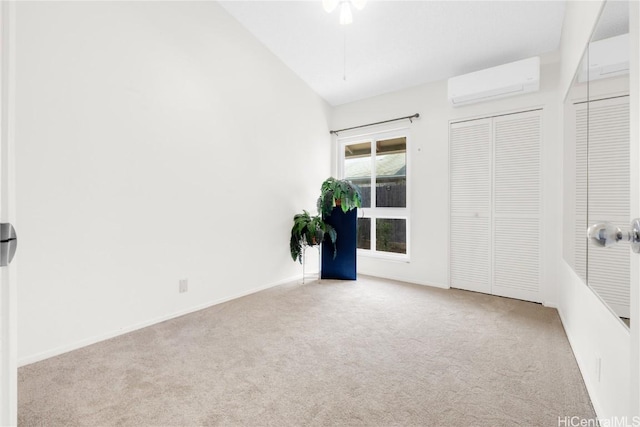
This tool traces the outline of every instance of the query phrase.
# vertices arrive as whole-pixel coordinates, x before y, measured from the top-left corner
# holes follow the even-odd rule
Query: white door
[[[540,302],[541,265],[541,207],[542,203],[541,184],[541,139],[542,127],[541,110],[533,111],[494,117],[493,194],[493,277],[492,294],[530,301]]]
[[[14,77],[14,30],[15,14],[13,2],[3,1],[0,5],[0,35],[1,39],[0,60],[0,91],[1,95],[0,114],[0,223],[14,223],[15,215],[15,193],[13,183],[13,141],[14,105],[13,101]],[[15,272],[15,263],[8,267],[0,267],[0,426],[17,425],[17,343],[16,312],[17,304]]]
[[[451,124],[449,137],[450,177],[450,249],[449,264],[450,286],[461,289],[491,294],[491,239],[492,173],[491,169],[492,147],[492,119],[480,119]]]

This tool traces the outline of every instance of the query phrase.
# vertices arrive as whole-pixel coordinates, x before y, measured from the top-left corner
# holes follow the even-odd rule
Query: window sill
[[[400,263],[410,263],[410,257],[405,254],[398,254],[378,252],[374,252],[367,250],[357,249],[357,256],[363,256],[361,257],[371,258],[388,261]]]

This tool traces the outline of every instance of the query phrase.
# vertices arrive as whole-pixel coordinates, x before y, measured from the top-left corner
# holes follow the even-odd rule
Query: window
[[[407,135],[403,133],[382,133],[362,138],[346,138],[338,141],[341,155],[341,177],[350,180],[360,187],[363,199],[362,208],[358,213],[358,230],[357,245],[359,253],[363,255],[376,255],[391,258],[408,259],[408,234],[407,173]]]

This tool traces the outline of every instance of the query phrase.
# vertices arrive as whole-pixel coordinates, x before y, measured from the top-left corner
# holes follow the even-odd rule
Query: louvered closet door
[[[451,287],[540,302],[541,260],[541,110],[451,124],[450,133],[450,282]]]
[[[630,217],[630,182],[629,145],[630,139],[629,100],[628,96],[610,99],[590,102],[589,109],[588,162],[588,223],[592,224],[605,221],[609,221],[624,230],[629,229]],[[628,246],[620,244],[605,249],[587,246],[587,282],[607,304],[621,317],[629,318],[630,304],[630,258],[632,254]]]
[[[491,151],[492,139],[491,118],[453,124],[450,127],[450,280],[451,287],[486,293],[491,293],[490,255],[491,227],[490,219],[491,211]]]
[[[540,301],[541,261],[541,130],[541,111],[494,117],[494,163],[493,184],[494,188],[493,219],[493,279],[492,294],[538,302]]]

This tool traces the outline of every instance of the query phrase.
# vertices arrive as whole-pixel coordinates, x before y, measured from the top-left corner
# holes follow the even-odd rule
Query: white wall
[[[214,2],[18,2],[17,7],[17,55],[16,114],[18,221],[20,243],[17,258],[19,282],[19,363],[28,363],[181,313],[291,279],[302,271],[289,257],[288,239],[293,214],[314,207],[321,182],[329,175],[328,106],[275,57]],[[189,292],[178,294],[178,279],[189,278]]]
[[[556,183],[561,180],[562,156],[558,135],[560,123],[558,119],[557,87],[559,70],[559,63],[552,61],[558,56],[551,54],[544,58],[541,75],[541,88],[539,92],[496,101],[455,108],[450,107],[447,100],[447,81],[418,86],[410,89],[335,107],[331,124],[334,130],[419,113],[421,117],[412,124],[407,123],[393,124],[388,127],[408,126],[411,131],[410,164],[409,170],[411,211],[410,242],[411,259],[408,264],[359,256],[357,269],[362,273],[440,287],[448,287],[448,223],[449,217],[448,172],[448,139],[449,121],[467,118],[484,117],[503,113],[543,107],[543,181],[544,208],[543,227],[544,237],[542,294],[545,304],[555,305],[557,300],[556,291],[557,266],[561,245],[559,238],[561,225],[559,213],[561,190]]]
[[[629,331],[575,273],[568,264],[563,262],[560,269],[560,297],[559,312],[568,338],[581,371],[595,410],[600,418],[622,417],[629,414],[629,386],[630,346]],[[597,366],[600,358],[600,367]]]

